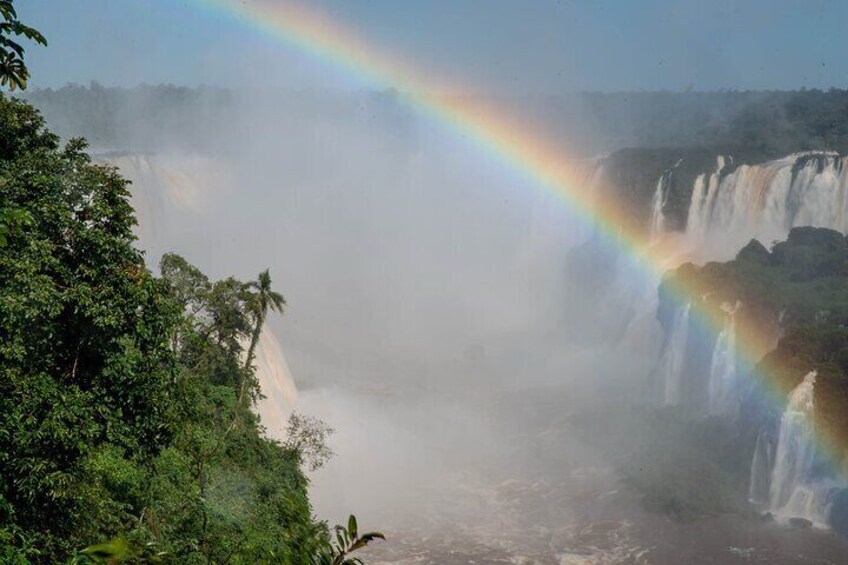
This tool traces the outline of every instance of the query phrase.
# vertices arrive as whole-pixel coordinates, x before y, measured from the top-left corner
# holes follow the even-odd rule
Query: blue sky
[[[325,12],[375,45],[440,76],[461,76],[464,83],[481,90],[538,93],[581,90],[620,90],[752,88],[848,87],[848,0],[304,0],[319,5]],[[157,83],[309,87],[352,87],[349,77],[290,47],[263,36],[238,21],[212,15],[190,0],[17,0],[20,17],[46,34],[50,48],[32,47],[28,53],[35,86],[58,86],[70,82],[128,86]]]

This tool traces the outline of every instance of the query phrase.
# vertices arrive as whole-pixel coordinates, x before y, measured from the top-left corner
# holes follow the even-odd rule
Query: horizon
[[[564,2],[540,1],[518,6],[506,0],[487,3],[485,10],[471,1],[395,4],[387,0],[354,3],[322,0],[309,6],[382,52],[389,52],[425,74],[460,79],[471,88],[523,94],[568,91],[711,91],[729,88],[741,90],[791,90],[805,88],[848,87],[848,63],[843,56],[841,22],[848,19],[848,4],[834,0],[807,2],[758,0],[741,4],[726,0],[705,4],[694,1],[651,0],[637,4],[619,0],[600,2]],[[69,82],[95,80],[105,84],[167,83],[195,85],[260,84],[295,87],[356,86],[358,79],[250,27],[245,19],[213,13],[200,1],[132,0],[116,3],[105,0],[66,0],[59,6],[51,0],[32,0],[20,7],[21,17],[45,33],[51,46],[27,50],[35,87],[55,87]],[[62,59],[50,56],[62,51]]]
[[[329,86],[256,86],[240,87],[212,84],[184,84],[168,82],[151,83],[141,82],[133,85],[115,84],[104,84],[94,78],[86,82],[67,82],[61,85],[31,86],[24,91],[13,93],[12,97],[24,97],[34,92],[57,91],[71,88],[117,90],[129,91],[147,88],[169,88],[191,90],[217,90],[231,92],[276,92],[295,93],[368,94],[378,93],[383,94],[404,94],[422,92],[418,90],[408,90],[392,86],[384,87],[362,87],[354,89]],[[653,95],[660,94],[683,95],[744,94],[794,93],[809,92],[848,92],[847,86],[780,88],[761,88],[745,89],[729,88],[672,90],[668,89],[618,90],[569,90],[522,93],[499,92],[494,90],[475,90],[453,93],[429,93],[433,96],[446,97],[473,97],[482,96],[512,99],[521,98],[544,98],[595,95],[609,96],[622,95]]]

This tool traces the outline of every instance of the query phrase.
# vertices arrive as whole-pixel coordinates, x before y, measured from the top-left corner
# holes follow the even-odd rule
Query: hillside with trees
[[[165,255],[158,278],[148,270],[134,240],[135,215],[128,201],[128,184],[114,169],[93,164],[79,139],[62,146],[35,109],[26,103],[3,97],[0,101],[0,200],[4,220],[0,253],[0,375],[0,560],[4,563],[120,562],[239,563],[342,563],[346,548],[331,544],[327,527],[313,518],[302,466],[326,430],[314,422],[297,420],[296,433],[285,445],[266,438],[251,406],[259,394],[251,355],[269,311],[283,307],[282,296],[273,291],[267,270],[254,283],[228,278],[213,282],[180,256]],[[375,535],[358,536],[354,520],[343,532],[349,547]]]
[[[382,534],[358,532],[355,517],[332,533],[312,515],[303,467],[316,468],[331,454],[323,442],[331,430],[319,421],[293,414],[285,444],[267,438],[252,406],[261,394],[255,377],[254,353],[269,312],[283,310],[285,298],[273,289],[269,270],[262,271],[256,281],[211,280],[179,255],[164,255],[159,278],[149,271],[132,233],[137,221],[129,200],[129,183],[113,168],[94,164],[86,152],[87,142],[77,137],[62,145],[58,136],[48,130],[40,113],[28,103],[0,95],[0,452],[0,562],[17,565],[59,563],[264,563],[334,565],[362,563],[347,556]],[[18,21],[12,0],[0,0],[0,84],[25,90],[29,76],[18,36],[46,45],[43,35]]]

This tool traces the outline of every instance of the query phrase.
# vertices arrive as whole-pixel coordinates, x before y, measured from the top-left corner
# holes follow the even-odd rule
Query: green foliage
[[[84,549],[70,561],[70,565],[92,565],[96,564],[117,565],[124,563],[130,563],[142,565],[157,565],[174,562],[174,556],[166,551],[160,551],[157,544],[153,542],[147,543],[140,546],[135,546],[129,543],[123,538],[118,537],[108,542],[95,544]]]
[[[319,552],[314,561],[314,565],[361,565],[364,561],[355,557],[347,557],[352,553],[363,548],[376,539],[385,539],[382,533],[374,532],[359,534],[357,522],[354,515],[350,515],[347,526],[335,526],[334,531],[334,540],[328,544]]]
[[[101,564],[116,565],[127,563],[142,565],[156,565],[175,561],[175,556],[167,551],[160,551],[157,543],[148,543],[141,546],[134,545],[119,537],[105,543],[95,544],[84,549],[70,561],[71,565]],[[338,525],[333,529],[334,537],[330,538],[322,538],[310,560],[302,562],[317,565],[363,565],[361,558],[349,556],[377,539],[385,540],[384,534],[377,532],[359,533],[355,515],[350,515],[347,526]],[[257,562],[266,563],[277,562],[278,553],[272,551],[267,553]],[[28,563],[22,560],[22,564]]]
[[[180,317],[163,284],[146,270],[141,254],[133,246],[134,213],[127,202],[127,183],[112,170],[93,165],[83,152],[84,144],[75,140],[60,150],[55,137],[45,131],[38,113],[23,103],[0,98],[0,209],[18,211],[20,229],[6,231],[7,244],[0,249],[0,411],[4,424],[0,432],[0,496],[13,511],[14,523],[30,534],[34,545],[66,552],[95,528],[112,521],[110,504],[92,503],[91,487],[84,478],[87,462],[101,446],[115,446],[131,460],[153,457],[171,437],[170,416],[176,407],[172,392],[176,373],[173,355],[163,337]]]
[[[282,310],[283,297],[272,290],[267,270],[253,283],[229,278],[213,282],[178,255],[163,257],[160,278],[151,275],[133,241],[134,213],[128,202],[128,183],[113,169],[92,164],[81,141],[71,141],[62,149],[56,137],[45,130],[41,116],[25,103],[0,97],[0,203],[3,244],[0,248],[0,458],[0,563],[64,563],[310,563],[331,548],[326,525],[313,520],[301,464],[320,465],[330,454],[323,442],[330,429],[318,421],[303,418],[285,446],[264,437],[251,405],[259,393],[247,344],[254,348],[269,310]],[[348,553],[374,535],[357,536],[355,529],[341,549]]]
[[[5,210],[0,210],[0,247],[5,247],[8,243],[8,238],[11,232],[19,230],[31,224],[31,216],[24,210],[14,208],[10,208]]]
[[[25,48],[14,39],[22,36],[41,45],[46,45],[46,41],[43,35],[35,29],[25,25],[18,20],[13,4],[13,0],[0,0],[0,84],[7,86],[13,91],[19,88],[26,89],[30,74],[24,62]]]
[[[700,268],[687,264],[669,274],[661,287],[683,285],[696,295],[705,296],[709,306],[718,308],[722,302],[741,302],[743,307],[737,312],[737,323],[746,325],[748,334],[771,332],[780,339],[773,351],[767,352],[756,374],[767,376],[769,388],[776,386],[785,393],[791,391],[811,369],[818,372],[815,390],[817,424],[836,445],[848,445],[848,319],[848,239],[840,233],[829,229],[805,227],[792,229],[786,240],[774,244],[770,251],[758,241],[750,242],[733,261],[708,264]]]
[[[805,227],[792,229],[786,240],[775,244],[770,252],[759,242],[753,241],[740,251],[735,260],[723,263],[709,263],[701,267],[687,264],[671,272],[664,281],[661,292],[668,286],[694,289],[696,294],[707,297],[717,307],[723,302],[742,301],[749,316],[755,316],[763,319],[780,317],[785,328],[824,323],[848,324],[848,242],[841,233],[828,229]]]

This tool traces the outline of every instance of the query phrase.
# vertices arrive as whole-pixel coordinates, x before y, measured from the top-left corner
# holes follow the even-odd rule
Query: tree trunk
[[[259,338],[261,333],[262,320],[258,320],[257,324],[252,333],[249,348],[246,356],[244,369],[248,370],[250,369],[255,353],[255,349],[258,343]]]
[[[238,400],[238,405],[241,405],[246,391],[246,387],[247,375],[251,368],[256,348],[264,321],[264,316],[260,316],[257,320],[256,326],[251,336],[250,344],[246,356],[244,369],[245,373],[240,388]]]

